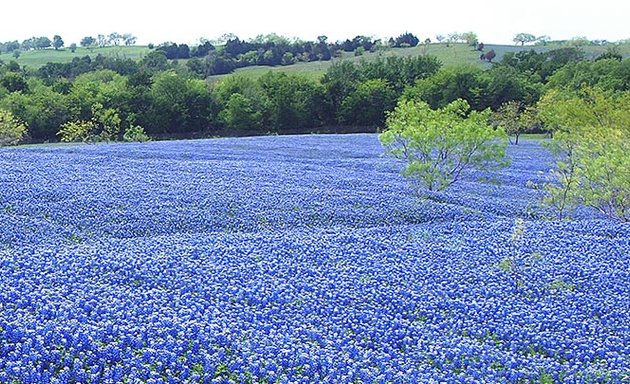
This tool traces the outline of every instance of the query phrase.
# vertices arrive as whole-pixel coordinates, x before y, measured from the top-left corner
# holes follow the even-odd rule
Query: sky
[[[248,0],[206,1],[183,0],[154,2],[130,0],[83,1],[71,0],[3,1],[0,22],[0,42],[14,40],[22,41],[30,37],[60,35],[66,44],[79,43],[82,37],[114,32],[134,34],[138,39],[138,44],[172,42],[194,44],[201,38],[214,39],[226,33],[232,33],[244,39],[271,33],[313,41],[320,35],[327,35],[330,41],[344,40],[359,35],[387,38],[397,36],[404,32],[411,32],[422,40],[455,32],[475,32],[481,42],[499,44],[513,44],[512,39],[517,33],[530,33],[537,36],[546,35],[556,41],[581,36],[594,40],[616,41],[630,38],[630,1],[624,0],[573,1],[533,0],[520,1],[500,0],[446,0],[429,2],[400,0],[372,1],[318,0],[313,1],[283,0],[252,1]]]

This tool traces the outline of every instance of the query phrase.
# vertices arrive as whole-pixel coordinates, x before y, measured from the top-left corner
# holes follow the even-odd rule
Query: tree
[[[541,100],[538,105],[543,122],[553,131],[553,139],[550,145],[556,159],[556,167],[551,173],[552,182],[546,186],[547,195],[544,201],[558,209],[560,218],[568,211],[578,205],[584,205],[598,210],[609,217],[626,222],[630,221],[630,158],[630,111],[627,107],[630,102],[630,92],[617,94],[590,88],[583,88],[578,92],[551,90]]]
[[[396,47],[413,47],[417,46],[420,40],[414,35],[412,33],[406,32],[396,38],[393,42],[393,46]]]
[[[262,114],[254,109],[251,101],[245,96],[239,93],[233,93],[229,98],[225,107],[219,114],[219,118],[229,130],[238,131],[259,131],[262,127]]]
[[[35,48],[38,49],[43,49],[51,47],[52,43],[50,39],[47,37],[43,36],[35,39]]]
[[[57,50],[62,47],[64,46],[64,42],[60,35],[55,35],[53,38],[52,46],[53,46],[55,50]]]
[[[462,33],[460,36],[461,39],[464,40],[467,45],[472,46],[476,48],[478,43],[478,39],[477,34],[471,31],[470,32]]]
[[[441,108],[458,99],[465,99],[474,109],[479,110],[487,107],[485,93],[488,81],[487,77],[481,69],[475,66],[451,66],[442,69],[433,76],[417,81],[414,86],[406,88],[404,92],[403,97],[408,100],[414,100],[427,102],[434,109]]]
[[[551,39],[548,35],[542,35],[536,38],[536,44],[546,46]]]
[[[17,73],[9,72],[0,79],[0,85],[7,89],[10,92],[28,92],[28,84],[22,75]]]
[[[521,134],[529,131],[536,125],[537,119],[535,111],[532,107],[526,108],[522,102],[518,101],[510,101],[503,104],[494,115],[493,122],[504,129],[508,135],[515,135],[515,140],[514,144],[518,146],[519,137]]]
[[[89,142],[94,133],[93,133],[96,129],[96,125],[93,121],[77,120],[68,122],[62,124],[58,133],[62,142],[77,142],[75,141]]]
[[[30,80],[28,93],[16,92],[11,93],[0,99],[0,108],[11,112],[16,118],[25,123],[28,127],[30,138],[37,141],[52,140],[56,139],[56,132],[59,126],[70,119],[74,118],[68,107],[68,99],[66,95],[55,92],[51,87],[45,86],[40,80],[34,79]]]
[[[73,53],[75,53],[77,48],[77,44],[76,43],[72,43],[69,47],[70,51]]]
[[[589,46],[591,42],[586,37],[582,36],[572,37],[567,43],[571,46],[579,49],[585,46]]]
[[[122,39],[123,39],[125,45],[128,46],[134,45],[136,43],[137,39],[136,37],[129,33],[126,33],[122,35]]]
[[[80,41],[80,45],[85,48],[89,48],[93,47],[96,43],[97,42],[95,38],[91,36],[86,36]]]
[[[345,125],[372,127],[378,127],[383,125],[386,111],[390,111],[395,106],[396,100],[396,94],[388,82],[382,79],[373,79],[359,84],[356,90],[343,100],[340,111],[340,122]]]
[[[102,34],[98,34],[96,39],[96,43],[98,46],[99,47],[103,47],[107,46],[108,42],[108,40],[106,36]]]
[[[121,44],[119,43],[123,40],[123,36],[120,34],[116,32],[113,32],[108,35],[107,39],[109,43],[114,45],[117,46]]]
[[[26,124],[17,119],[11,112],[1,109],[0,110],[0,146],[15,145],[19,143],[27,133],[27,128]]]
[[[488,123],[492,113],[488,110],[480,112],[472,111],[466,101],[459,99],[442,108],[433,111],[425,102],[401,101],[393,112],[389,114],[386,123],[388,129],[379,136],[379,140],[387,149],[388,155],[405,160],[406,164],[402,171],[403,176],[408,177],[430,191],[445,189],[462,178],[472,170],[489,170],[506,166],[505,154],[507,145],[506,134],[501,128],[495,129]]]
[[[518,33],[513,37],[513,41],[517,44],[519,44],[520,43],[522,47],[526,44],[535,42],[537,40],[535,36],[533,34],[527,33]]]

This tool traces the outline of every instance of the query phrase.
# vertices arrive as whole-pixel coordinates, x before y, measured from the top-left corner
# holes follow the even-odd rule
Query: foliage
[[[128,142],[144,142],[152,140],[145,132],[144,128],[138,125],[131,125],[125,129],[123,136],[123,141]]]
[[[76,141],[88,142],[92,140],[95,135],[96,125],[93,121],[76,120],[64,123],[59,129],[58,134],[62,142],[78,142]]]
[[[493,116],[493,122],[504,129],[508,135],[515,135],[515,140],[514,144],[518,146],[519,136],[522,134],[533,130],[538,122],[536,111],[533,107],[526,107],[521,101],[510,101],[503,104]]]
[[[522,292],[527,285],[533,283],[529,274],[533,268],[535,263],[542,259],[542,255],[537,252],[525,252],[527,248],[525,242],[527,226],[522,218],[516,218],[514,222],[514,227],[510,237],[511,249],[511,254],[502,259],[498,264],[499,269],[508,275],[514,287],[515,291]],[[552,287],[554,288],[559,287],[557,281]]]
[[[489,123],[491,112],[487,110],[482,112],[470,111],[470,106],[466,101],[459,99],[438,110],[431,109],[429,105],[423,102],[401,101],[387,119],[387,130],[379,136],[381,143],[387,148],[390,155],[404,160],[408,163],[403,170],[403,175],[416,181],[430,191],[444,189],[458,181],[473,169],[488,170],[506,166],[505,153],[507,143],[505,131],[493,128]]]
[[[602,60],[571,62],[559,69],[549,78],[547,88],[565,89],[571,91],[578,91],[585,86],[594,87],[610,91],[625,91],[630,90],[630,60],[620,61],[616,59],[600,59]]]
[[[547,203],[557,208],[561,217],[571,208],[581,204],[594,208],[610,217],[625,221],[630,220],[630,159],[630,111],[627,107],[630,102],[630,91],[619,95],[584,87],[578,94],[559,91],[549,91],[538,104],[543,121],[553,130],[553,140],[550,146],[556,156],[556,166],[551,175],[555,182],[547,186]]]
[[[55,50],[57,50],[62,47],[64,46],[64,42],[60,35],[55,35],[53,38],[52,46],[53,46]]]
[[[529,33],[519,33],[514,36],[513,41],[517,44],[521,44],[521,46],[525,45],[527,43],[532,43],[536,41],[537,40],[535,36]]]
[[[102,104],[97,103],[92,106],[91,120],[74,120],[62,124],[57,134],[63,142],[67,142],[84,141],[82,142],[116,141],[121,130],[121,125],[122,121],[117,110],[110,108],[104,108]]]
[[[15,145],[21,142],[27,132],[27,125],[18,119],[9,111],[0,109],[0,146]]]
[[[18,73],[10,72],[0,78],[0,86],[4,87],[8,92],[28,92],[28,85],[27,81],[24,76]]]
[[[411,33],[407,32],[406,32],[394,39],[391,39],[390,44],[391,46],[396,47],[413,47],[417,46],[420,40],[416,36]]]
[[[0,100],[0,109],[4,109],[12,112],[19,120],[23,121],[28,125],[30,138],[39,141],[56,139],[56,131],[59,126],[73,118],[73,114],[70,109],[68,97],[55,91],[41,82],[35,79],[31,79],[29,83],[30,93],[13,92]]]
[[[158,74],[153,77],[148,95],[150,99],[150,109],[138,112],[138,120],[141,125],[148,128],[150,133],[165,133],[169,134],[183,132],[199,132],[208,130],[217,113],[217,107],[208,85],[203,81],[179,74],[173,71],[166,71]]]
[[[479,110],[485,109],[486,104],[485,100],[485,96],[487,85],[487,78],[483,76],[483,71],[477,67],[469,66],[456,66],[442,69],[434,75],[427,78],[418,80],[414,86],[406,89],[403,96],[406,100],[421,100],[426,102],[434,109],[442,108],[454,101],[458,99],[466,100],[474,109]]]
[[[381,127],[385,120],[386,112],[392,110],[396,103],[396,93],[386,80],[378,79],[364,81],[358,85],[356,91],[347,96],[343,101],[340,107],[339,115],[339,119],[342,124],[363,126],[368,127]]]
[[[240,131],[247,131],[260,132],[263,126],[262,115],[260,111],[256,111],[253,106],[251,101],[245,96],[239,93],[231,93],[225,107],[219,114],[219,118],[225,125],[229,129],[237,132]]]
[[[329,113],[324,87],[312,80],[303,76],[269,72],[259,79],[259,84],[266,97],[270,131],[278,133],[289,132],[296,130],[321,126],[328,117]]]

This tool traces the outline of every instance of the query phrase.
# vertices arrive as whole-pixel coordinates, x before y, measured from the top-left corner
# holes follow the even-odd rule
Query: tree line
[[[613,91],[630,90],[630,62],[613,56],[588,61],[580,49],[568,47],[545,52],[527,51],[509,53],[486,70],[471,66],[444,67],[434,56],[403,57],[388,56],[358,63],[342,60],[333,63],[321,79],[271,72],[257,79],[231,75],[219,81],[211,81],[188,65],[174,65],[161,50],[153,50],[140,61],[102,56],[74,58],[70,63],[49,63],[34,71],[22,68],[14,62],[0,64],[0,109],[9,112],[29,128],[24,141],[42,142],[60,140],[60,127],[69,122],[93,122],[95,134],[106,129],[102,116],[116,116],[116,129],[110,130],[112,140],[121,139],[127,129],[142,127],[148,136],[161,137],[203,135],[279,134],[330,130],[341,131],[373,131],[383,126],[387,112],[392,110],[399,99],[422,100],[433,108],[441,108],[458,99],[466,100],[473,110],[481,111],[487,108],[497,111],[508,102],[518,102],[520,110],[533,105],[551,88],[567,88],[578,89],[585,84]],[[233,55],[242,55],[249,48],[266,42],[242,44],[235,40],[225,48]],[[368,43],[359,39],[355,43]]]

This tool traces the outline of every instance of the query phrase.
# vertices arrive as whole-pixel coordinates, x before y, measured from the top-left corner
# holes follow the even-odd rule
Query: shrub
[[[130,125],[125,131],[123,135],[123,141],[128,142],[144,142],[152,140],[146,133],[143,127],[136,125]]]
[[[22,140],[27,133],[27,125],[16,118],[14,116],[11,112],[4,110],[0,109],[0,146],[12,145],[16,145]]]

